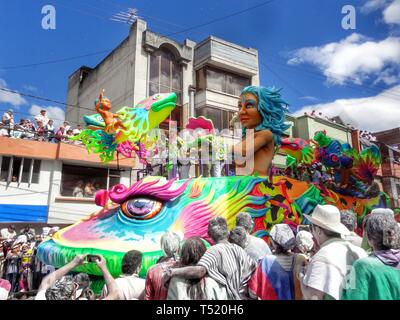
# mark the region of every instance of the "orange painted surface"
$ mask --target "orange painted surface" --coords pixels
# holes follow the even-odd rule
[[[13,139],[5,137],[0,137],[0,155],[20,157],[31,158],[46,160],[66,160],[89,164],[100,164],[104,165],[100,160],[98,155],[94,154],[89,154],[84,146],[64,143],[51,143],[20,139]],[[122,167],[135,167],[135,158],[127,159],[120,155],[119,164]],[[117,166],[116,157],[115,160],[107,164],[106,166]]]
[[[35,141],[20,139],[14,139],[6,137],[0,137],[0,155],[12,156],[21,157],[41,159],[48,160],[56,159],[57,151],[57,144],[53,143]]]

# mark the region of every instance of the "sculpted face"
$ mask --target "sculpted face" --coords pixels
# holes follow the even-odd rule
[[[239,110],[239,115],[240,121],[243,127],[247,129],[253,129],[257,127],[262,121],[261,115],[258,110],[258,99],[254,94],[250,93],[245,93],[240,96],[238,104]]]

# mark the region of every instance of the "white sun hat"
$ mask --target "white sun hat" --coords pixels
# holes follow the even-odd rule
[[[332,205],[317,205],[312,213],[312,215],[308,215],[304,214],[304,215],[311,223],[316,225],[324,229],[344,235],[349,235],[350,233],[346,226],[341,223],[341,217],[340,212],[338,208]]]

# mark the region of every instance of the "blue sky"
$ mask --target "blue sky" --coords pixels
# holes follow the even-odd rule
[[[341,114],[347,121],[362,129],[383,130],[397,126],[400,121],[400,0],[276,0],[256,9],[173,37],[180,41],[186,38],[199,42],[210,34],[247,47],[259,49],[261,85],[283,87],[283,97],[290,103],[290,112],[301,113],[314,109],[329,115]],[[138,15],[147,21],[150,30],[166,35],[266,2],[261,0],[242,1],[238,0],[167,1],[89,0],[54,0],[40,1],[20,0],[4,1],[0,1],[0,37],[2,44],[0,52],[0,86],[59,101],[66,101],[67,81],[69,75],[81,65],[95,66],[107,53],[64,62],[24,68],[8,68],[14,66],[44,62],[88,54],[113,48],[127,36],[129,29],[127,25],[109,20],[113,14],[131,7],[138,8]],[[0,92],[0,113],[10,106],[15,110],[17,118],[36,112],[42,107],[48,108],[53,117],[62,120],[64,107],[55,103]],[[43,6],[49,4],[56,8],[56,30],[44,30],[41,25]],[[344,16],[341,12],[344,5],[353,5],[356,10],[356,30],[344,30],[341,25]]]

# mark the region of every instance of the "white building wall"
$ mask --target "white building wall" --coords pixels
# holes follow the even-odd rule
[[[22,183],[12,182],[7,186],[7,182],[0,182],[0,204],[11,204],[20,205],[24,204],[29,205],[48,205],[48,195],[50,184],[50,177],[52,169],[52,161],[42,160],[41,163],[41,167],[39,179],[39,183],[35,184]]]
[[[49,224],[72,224],[85,217],[102,209],[94,203],[94,199],[83,199],[67,197],[62,197],[60,193],[62,174],[62,161],[54,161],[53,170],[54,168],[52,179],[50,185],[50,189],[51,191],[49,196],[50,202],[48,221]],[[130,187],[130,171],[121,171],[121,177],[120,182]]]

